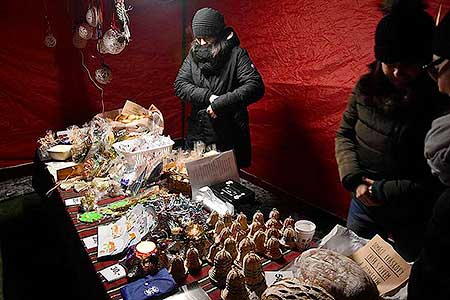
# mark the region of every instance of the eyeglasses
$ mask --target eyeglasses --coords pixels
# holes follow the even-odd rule
[[[446,59],[445,57],[440,57],[440,58],[428,64],[423,66],[422,69],[427,71],[430,76],[433,80],[437,81],[438,78],[440,74],[439,69],[436,67],[443,63]]]

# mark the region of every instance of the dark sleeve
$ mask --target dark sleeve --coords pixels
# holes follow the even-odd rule
[[[429,200],[435,197],[441,191],[443,186],[434,178],[430,175],[414,180],[409,179],[387,180],[381,180],[374,183],[372,190],[375,198],[387,203],[394,203],[400,204],[408,202],[413,202],[422,201],[425,199]]]
[[[185,59],[179,71],[174,84],[175,92],[176,96],[180,98],[184,101],[190,102],[195,105],[205,107],[209,105],[209,98],[213,94],[209,89],[200,87],[194,84],[192,77],[192,68],[191,70],[192,58],[189,54]]]
[[[357,105],[357,100],[360,96],[358,84],[353,90],[348,102],[347,107],[344,113],[339,127],[336,134],[335,145],[335,155],[338,166],[338,169],[341,181],[343,185],[347,190],[352,191],[362,182],[362,175],[363,173],[359,165],[358,156],[356,150],[357,145],[355,127],[358,118]]]
[[[246,50],[240,49],[241,50],[238,56],[237,69],[237,78],[239,87],[232,91],[218,97],[211,105],[214,112],[219,115],[226,112],[232,111],[241,106],[246,106],[259,100],[264,94],[265,88],[261,76],[252,62]]]
[[[385,180],[377,181],[373,184],[372,191],[375,198],[380,200],[384,202],[400,201],[405,200],[411,200],[414,198],[421,198],[426,197],[426,187],[424,182],[409,180]]]

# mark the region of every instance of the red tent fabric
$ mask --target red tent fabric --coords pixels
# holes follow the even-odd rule
[[[233,26],[263,77],[266,87],[266,94],[263,99],[250,107],[250,114],[253,149],[253,164],[249,172],[293,194],[340,216],[346,216],[350,195],[340,186],[334,155],[334,136],[351,89],[358,77],[366,71],[366,65],[373,60],[373,33],[380,16],[376,0],[304,1],[293,0],[223,1],[187,1],[187,26],[184,30],[189,33],[191,19],[196,9],[207,6],[217,8],[224,14],[227,24]],[[0,20],[4,41],[0,50],[0,108],[2,115],[0,122],[0,167],[31,161],[37,138],[44,135],[47,129],[60,130],[72,124],[82,124],[101,110],[99,91],[92,85],[81,66],[80,53],[71,44],[73,22],[78,10],[66,5],[75,1],[47,0],[48,14],[58,42],[56,48],[46,48],[43,44],[46,26],[42,1],[24,0],[4,2],[0,11]],[[176,137],[181,136],[181,103],[174,96],[172,85],[181,61],[182,14],[181,1],[161,0],[129,0],[134,9],[130,12],[132,41],[122,53],[116,56],[105,55],[105,62],[113,69],[113,81],[105,87],[105,110],[122,107],[126,98],[145,106],[152,103],[162,110],[166,120],[166,133]],[[83,51],[88,66],[92,72],[101,63],[93,41]],[[438,3],[430,0],[430,11],[435,12]]]

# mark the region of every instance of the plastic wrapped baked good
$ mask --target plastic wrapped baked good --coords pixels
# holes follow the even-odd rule
[[[295,262],[296,271],[295,276],[304,283],[319,286],[323,288],[337,300],[373,300],[378,299],[379,295],[376,285],[366,272],[355,262],[349,258],[332,251],[324,249],[310,249],[297,258]]]
[[[288,278],[279,281],[275,283],[267,289],[265,291],[261,296],[261,300],[279,300],[283,299],[298,300],[335,300],[327,291],[320,287],[305,284],[294,278]]]

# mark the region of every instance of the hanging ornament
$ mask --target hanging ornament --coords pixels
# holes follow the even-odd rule
[[[99,16],[97,7],[93,6],[90,6],[86,14],[86,22],[91,26],[95,28],[99,23]]]
[[[80,37],[78,31],[79,30],[75,31],[73,37],[72,42],[75,47],[79,49],[85,48],[87,44],[87,40]]]
[[[103,42],[103,39],[98,39],[97,44],[97,51],[101,54],[106,54],[108,53],[106,48]]]
[[[103,39],[103,44],[106,51],[110,54],[117,54],[121,53],[124,49],[126,45],[126,39],[123,34],[122,34],[118,31],[112,28],[105,32],[105,33],[102,39]]]
[[[77,29],[79,36],[83,39],[88,40],[92,38],[94,32],[94,28],[90,26],[90,25],[86,23],[81,23],[83,24],[78,25]]]
[[[100,68],[96,69],[95,72],[95,77],[96,81],[102,84],[107,84],[111,81],[112,77],[112,71],[109,66],[105,65],[107,64],[102,63]]]
[[[52,33],[48,33],[45,37],[44,41],[44,45],[49,48],[52,48],[56,46],[57,41],[53,34]]]
[[[47,26],[46,35],[44,39],[44,45],[49,48],[52,48],[56,46],[57,41],[55,37],[52,32],[51,25],[48,16],[48,12],[47,5],[45,0],[43,0],[44,12],[45,22],[46,20]]]

